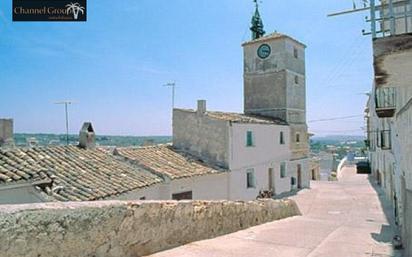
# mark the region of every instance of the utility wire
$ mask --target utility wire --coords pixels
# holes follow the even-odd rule
[[[354,38],[349,47],[346,48],[343,52],[341,56],[341,57],[334,67],[326,74],[325,75],[322,81],[322,85],[327,85],[333,78],[335,74],[336,73],[337,73],[346,62],[348,58],[348,57],[353,56],[354,52],[355,50],[356,52],[356,46],[361,42],[361,38],[360,37],[358,38]]]
[[[320,122],[327,121],[341,120],[353,118],[360,117],[364,117],[364,115],[354,115],[350,116],[336,117],[324,119],[312,120],[308,121],[308,123]]]
[[[365,44],[357,48],[357,51],[353,51],[355,52],[349,57],[341,68],[341,69],[337,71],[333,77],[327,82],[328,86],[335,86],[338,80],[340,80],[347,70],[348,67],[350,67],[362,57],[361,53],[366,49],[367,45]]]

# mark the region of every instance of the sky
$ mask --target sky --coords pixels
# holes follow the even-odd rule
[[[243,112],[243,55],[241,44],[250,39],[250,21],[254,11],[253,0],[124,0],[120,1],[88,0],[88,22],[63,23],[59,22],[11,22],[11,0],[1,0],[0,5],[0,117],[14,118],[15,132],[38,133],[65,133],[64,107],[53,103],[62,100],[71,100],[75,103],[69,107],[70,133],[77,134],[84,121],[92,121],[97,134],[106,135],[134,135],[138,136],[171,135],[171,89],[161,86],[172,81],[177,82],[175,106],[180,108],[196,108],[196,99],[205,99],[209,110]],[[277,1],[263,0],[260,9],[266,32],[277,31],[289,35],[306,44],[307,110],[309,130],[319,136],[335,134],[363,135],[363,112],[367,98],[364,93],[371,89],[373,72],[372,63],[371,36],[362,36],[362,29],[368,31],[369,26],[365,21],[366,12],[328,18],[328,13],[352,8],[352,0],[299,0]],[[356,115],[356,118],[319,122],[314,120]]]

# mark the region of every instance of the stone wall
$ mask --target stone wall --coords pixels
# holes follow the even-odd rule
[[[130,257],[143,256],[191,242],[210,238],[244,229],[248,227],[300,214],[297,204],[290,200],[279,201],[269,200],[249,202],[232,202],[222,201],[210,202],[202,201],[162,202],[158,201],[136,202],[115,201],[68,203],[50,203],[26,205],[0,205],[0,250],[1,256],[8,257],[27,256],[42,257],[97,256]]]
[[[228,168],[229,164],[229,124],[227,121],[212,119],[203,114],[199,114],[194,111],[179,109],[174,109],[173,116],[173,145],[175,148],[183,150],[192,154],[206,161],[217,164],[222,167]]]

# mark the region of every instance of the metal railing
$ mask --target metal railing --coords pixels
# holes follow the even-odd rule
[[[373,38],[385,37],[395,35],[403,34],[412,32],[412,0],[379,0],[380,4],[376,5],[377,1],[375,0],[370,0],[370,18],[365,21],[371,22],[371,32],[365,33],[362,34],[366,35],[371,34]]]
[[[375,93],[375,97],[376,109],[385,109],[396,108],[396,89],[393,87],[385,87],[383,88],[377,88]]]

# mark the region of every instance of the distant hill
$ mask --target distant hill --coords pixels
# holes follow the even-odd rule
[[[172,141],[172,136],[147,136],[143,137],[135,136],[114,136],[96,135],[96,144],[103,146],[116,146],[120,147],[133,146],[141,146],[146,142],[150,142],[154,144],[161,144],[168,143]],[[36,142],[38,146],[55,145],[66,145],[66,135],[60,134],[37,134],[15,133],[14,136],[15,144],[18,146],[25,146],[29,141]],[[78,135],[69,135],[69,144],[78,144]]]
[[[354,152],[358,154],[364,154],[365,149],[365,139],[363,136],[351,135],[330,135],[332,136],[315,137],[311,138],[310,148],[313,153],[318,153],[324,151],[328,151],[332,150],[338,154],[339,158],[342,158],[347,155],[348,151]]]
[[[312,140],[316,142],[317,141],[325,142],[326,141],[336,142],[351,141],[361,141],[365,140],[365,138],[364,136],[352,135],[331,135],[329,136],[316,137],[311,138]]]

